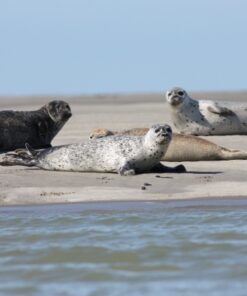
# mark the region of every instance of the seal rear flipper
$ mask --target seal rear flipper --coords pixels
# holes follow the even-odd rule
[[[36,157],[38,153],[38,151],[34,150],[30,145],[26,143],[26,145],[25,143],[26,149],[18,149],[12,152],[9,152],[3,155],[0,159],[0,165],[4,166],[8,166],[21,165],[31,167],[31,166],[35,166],[37,163]]]
[[[0,157],[0,165],[3,166],[10,166],[21,165],[31,167],[36,165],[36,161],[35,160],[31,158],[26,155],[22,154],[24,155],[19,154],[12,152],[14,153],[8,153]]]
[[[186,168],[181,164],[174,167],[169,167],[162,165],[164,164],[159,163],[159,164],[154,167],[153,167],[151,171],[157,173],[183,173],[187,172]]]
[[[222,160],[226,160],[243,159],[247,159],[247,151],[243,151],[239,150],[229,149],[222,147],[221,146],[220,155],[220,159]]]

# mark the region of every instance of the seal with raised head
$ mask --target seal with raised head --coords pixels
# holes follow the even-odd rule
[[[184,165],[179,165],[173,168],[167,167],[161,164],[160,161],[167,149],[172,137],[172,131],[169,125],[154,125],[145,136],[127,137],[129,136],[114,136],[91,140],[84,143],[67,145],[63,146],[50,148],[40,151],[33,150],[27,145],[27,150],[18,150],[12,153],[7,153],[0,161],[0,165],[13,165],[36,166],[42,169],[48,170],[86,172],[117,172],[121,175],[133,175],[145,172],[186,172]]]
[[[170,144],[167,150],[162,159],[162,160],[167,161],[173,162],[190,161],[198,161],[221,160],[247,159],[247,151],[245,151],[230,149],[225,148],[205,139],[201,138],[197,136],[177,134],[173,132],[173,136]],[[98,128],[93,131],[90,136],[91,139],[100,138],[115,135],[142,136],[146,134],[148,130],[147,128],[134,128],[129,130],[117,131],[113,131],[103,128]]]
[[[166,99],[169,104],[171,113],[171,117],[174,125],[179,132],[183,134],[204,135],[224,135],[243,134],[247,134],[247,103],[242,103],[218,102],[210,100],[196,100],[191,98],[184,89],[176,87],[166,91]]]
[[[0,111],[0,151],[3,152],[25,147],[25,143],[29,143],[33,148],[44,148],[51,147],[51,142],[52,140],[71,116],[71,110],[69,105],[67,102],[59,100],[53,100],[39,109],[34,111]]]

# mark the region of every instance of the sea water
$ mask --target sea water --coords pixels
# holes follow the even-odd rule
[[[0,208],[0,295],[153,295],[208,295],[235,295],[247,295],[247,199],[155,202],[136,202],[94,203]]]

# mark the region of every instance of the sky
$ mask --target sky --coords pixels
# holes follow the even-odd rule
[[[71,94],[81,94],[162,92],[173,86],[180,86],[188,90],[247,90],[247,0],[35,0],[0,0],[0,95]]]

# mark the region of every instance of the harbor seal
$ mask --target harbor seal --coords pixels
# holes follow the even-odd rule
[[[161,164],[160,161],[168,147],[172,136],[172,131],[169,125],[154,125],[145,136],[134,137],[122,136],[114,136],[91,140],[84,143],[67,145],[58,147],[49,148],[41,151],[32,150],[27,143],[25,151],[21,150],[6,154],[0,161],[0,165],[13,165],[36,166],[42,169],[48,170],[65,171],[90,172],[117,172],[121,175],[133,175],[145,172],[186,172],[184,165],[179,165],[173,168],[167,167]]]
[[[184,89],[176,87],[166,92],[166,98],[170,107],[172,120],[174,125],[179,132],[183,134],[202,135],[224,135],[243,134],[247,134],[247,103],[229,103],[217,102],[210,100],[196,100],[191,98]]]
[[[45,105],[38,110],[32,111],[0,111],[0,151],[3,152],[25,147],[25,143],[29,143],[33,148],[44,148],[51,147],[51,142],[52,140],[71,116],[71,110],[68,103],[60,100],[54,100]]]
[[[172,162],[197,161],[225,160],[243,159],[247,159],[247,151],[243,151],[230,149],[225,148],[205,139],[195,136],[189,135],[185,135],[173,133],[173,136],[170,144],[167,150],[162,159],[162,160]],[[134,128],[129,130],[119,131],[111,131],[107,129],[103,128],[98,128],[93,131],[90,136],[91,140],[92,139],[115,135],[142,136],[146,134],[148,130],[147,128]]]

